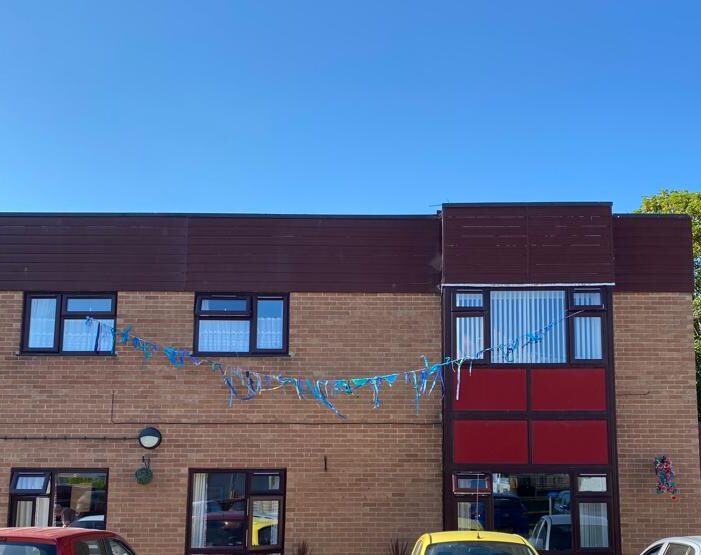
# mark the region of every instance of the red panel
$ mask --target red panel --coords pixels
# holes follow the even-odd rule
[[[462,374],[459,400],[452,396],[452,405],[455,410],[481,410],[485,411],[496,410],[526,410],[526,380],[525,369],[473,369],[471,375],[463,367]],[[456,388],[458,379],[454,379]]]
[[[455,420],[453,431],[453,458],[455,463],[528,463],[528,434],[527,421],[479,421]]]
[[[532,421],[532,440],[533,448],[532,455],[534,464],[608,464],[608,438],[606,421],[593,421]]]
[[[566,411],[571,410],[606,410],[606,394],[605,371],[601,369],[559,369],[555,370],[533,369],[531,375],[531,398],[533,410],[553,411],[558,410]]]

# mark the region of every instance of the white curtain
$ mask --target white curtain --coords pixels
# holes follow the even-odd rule
[[[114,320],[110,319],[66,319],[63,323],[63,343],[62,347],[63,351],[84,352],[94,352],[97,342],[98,352],[112,352],[113,344],[112,328],[114,327]]]
[[[191,541],[191,547],[196,548],[201,548],[206,546],[206,527],[207,505],[207,473],[196,473],[193,477],[192,506]]]
[[[50,498],[46,497],[37,497],[36,500],[36,517],[35,526],[40,526],[42,527],[49,526],[49,518],[50,502]]]
[[[55,330],[56,316],[56,298],[43,299],[39,298],[35,298],[31,300],[30,320],[28,344],[28,348],[49,348],[53,347]]]
[[[15,517],[14,522],[14,526],[19,527],[27,527],[32,525],[33,501],[27,500],[19,500],[16,504]]]
[[[202,352],[249,352],[250,322],[246,320],[220,320],[200,319],[199,324],[198,350]]]
[[[528,291],[492,291],[491,296],[491,333],[492,361],[499,363],[558,363],[566,361],[566,322],[562,319],[566,316],[565,305],[565,291],[530,290]],[[539,342],[533,342],[521,349],[526,341],[525,334],[542,331],[549,324],[553,324]],[[513,344],[516,339],[520,340],[519,347],[509,353],[504,346]]]
[[[257,320],[257,347],[261,349],[281,349],[283,346],[283,335],[282,316],[278,317],[259,317]]]
[[[579,503],[579,516],[581,543],[581,548],[608,548],[609,544],[608,539],[608,530],[607,507],[606,503]]]
[[[575,335],[575,358],[587,360],[590,359],[602,359],[602,347],[601,318],[597,317],[575,317],[574,327]]]
[[[474,317],[458,317],[456,320],[456,356],[459,358],[469,358],[484,359],[484,354],[479,352],[484,349],[484,325],[482,316]]]

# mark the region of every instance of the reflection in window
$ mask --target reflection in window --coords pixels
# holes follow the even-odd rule
[[[579,475],[577,479],[578,481],[578,491],[583,492],[607,492],[607,480],[606,475]]]
[[[608,537],[608,528],[607,507],[607,503],[596,503],[584,502],[579,504],[579,518],[580,542],[582,548],[606,548],[609,546]]]
[[[492,482],[494,519],[494,529],[498,531],[518,534],[540,544],[538,548],[545,551],[552,550],[571,549],[572,541],[570,508],[571,498],[569,474],[492,474]]]
[[[485,522],[485,505],[483,501],[475,502],[461,501],[457,503],[458,515],[458,530],[483,530]]]
[[[102,472],[72,472],[70,473],[56,473],[55,480],[54,516],[55,519],[60,508],[62,514],[64,509],[70,509],[76,513],[71,525],[73,527],[105,529],[105,523],[107,486],[107,475]]]
[[[192,474],[190,518],[191,524],[189,545],[190,549],[217,548],[237,548],[242,549],[266,546],[276,546],[280,544],[282,525],[282,475],[278,472],[214,471],[216,472],[196,472]],[[265,491],[278,491],[276,496],[265,495]],[[248,486],[258,494],[251,497]]]

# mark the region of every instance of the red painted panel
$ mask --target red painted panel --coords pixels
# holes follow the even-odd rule
[[[453,458],[455,463],[511,463],[515,464],[528,462],[528,434],[527,421],[493,421],[455,420],[453,427]]]
[[[533,369],[531,375],[531,401],[533,410],[553,411],[560,410],[564,411],[573,410],[606,410],[606,390],[605,371],[601,369],[559,369],[555,370],[545,369]]]
[[[526,410],[526,375],[524,369],[473,369],[471,374],[463,366],[462,373],[459,400],[453,391],[452,404],[454,410],[478,410],[485,411],[508,410]],[[454,379],[456,389],[458,379]]]
[[[532,440],[533,448],[532,455],[534,464],[608,464],[608,438],[606,421],[532,421]]]

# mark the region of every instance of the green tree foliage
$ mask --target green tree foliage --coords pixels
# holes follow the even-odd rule
[[[694,344],[696,359],[697,397],[699,408],[699,414],[701,420],[701,192],[691,192],[687,190],[662,190],[658,194],[643,198],[642,205],[638,212],[643,213],[673,213],[690,215],[692,220],[692,230],[694,265],[694,285],[693,304],[694,326]]]

